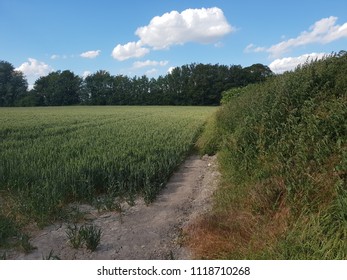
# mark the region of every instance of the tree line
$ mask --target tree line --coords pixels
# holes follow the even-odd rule
[[[16,71],[11,63],[4,61],[0,61],[0,106],[49,106],[82,105],[218,105],[221,99],[222,92],[229,89],[263,81],[269,76],[274,75],[267,65],[255,64],[244,68],[239,65],[226,66],[226,65],[193,63],[174,68],[169,74],[155,78],[149,78],[145,76],[130,77],[123,75],[112,76],[109,72],[102,70],[83,78],[68,70],[52,72],[36,80],[32,90],[28,90],[28,84],[24,76],[20,71]]]

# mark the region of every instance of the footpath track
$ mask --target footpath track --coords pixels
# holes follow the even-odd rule
[[[216,157],[205,156],[201,158],[197,155],[192,155],[184,162],[172,176],[166,186],[153,203],[148,206],[139,198],[133,207],[127,206],[121,212],[99,212],[93,207],[86,205],[79,205],[80,211],[84,212],[86,221],[100,227],[102,231],[101,241],[95,252],[91,252],[84,248],[73,249],[69,243],[66,232],[67,224],[63,223],[55,224],[33,233],[30,242],[36,249],[28,254],[13,252],[9,252],[7,256],[12,259],[41,259],[49,255],[50,251],[61,259],[90,259],[95,260],[100,259],[104,260],[121,259],[125,260],[146,259],[188,259],[192,257],[188,249],[182,246],[182,230],[197,217],[211,208],[211,197],[218,184],[219,175],[216,165]]]

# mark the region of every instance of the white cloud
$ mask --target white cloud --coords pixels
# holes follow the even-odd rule
[[[113,58],[114,58],[120,61],[126,60],[130,58],[137,57],[141,57],[148,53],[150,49],[146,48],[142,47],[142,46],[141,42],[129,42],[128,44],[122,45],[118,44],[114,49],[112,53]]]
[[[151,66],[164,66],[168,64],[168,61],[157,61],[147,60],[145,61],[137,61],[133,63],[133,68],[137,69],[140,68]]]
[[[23,63],[17,68],[14,70],[20,71],[25,75],[28,81],[29,87],[29,89],[32,89],[34,83],[39,77],[48,75],[51,72],[55,70],[50,66],[43,62],[41,62],[33,58],[28,58],[28,61]]]
[[[90,75],[92,74],[92,72],[88,70],[87,70],[82,73],[82,77],[85,78]]]
[[[180,13],[176,11],[172,11],[161,16],[156,16],[150,21],[149,25],[138,28],[135,33],[141,40],[142,44],[147,45],[155,49],[163,49],[168,48],[173,45],[182,44],[189,42],[208,43],[215,42],[222,37],[233,31],[234,29],[227,21],[221,9],[214,7],[215,8],[187,9]]]
[[[99,50],[93,50],[91,51],[87,51],[80,54],[81,57],[85,58],[89,58],[91,59],[96,57],[99,56],[101,51]]]
[[[167,71],[168,75],[169,73],[170,75],[175,67],[169,67],[169,69]]]
[[[317,59],[321,59],[328,54],[322,53],[312,53],[310,54],[306,54],[296,57],[287,57],[279,59],[274,60],[272,63],[270,63],[269,67],[273,72],[278,74],[282,73],[286,71],[294,70],[298,65],[303,64],[308,61],[311,61]]]
[[[28,62],[25,62],[15,69],[18,70],[24,73],[27,77],[30,76],[36,76],[38,77],[47,75],[49,72],[53,71],[53,68],[50,66],[33,58],[28,58]]]
[[[336,25],[337,17],[330,16],[332,17],[322,19],[314,23],[309,29],[309,31],[305,31],[301,33],[298,37],[289,39],[272,46],[267,50],[273,57],[277,57],[282,54],[287,52],[293,48],[314,43],[326,44],[341,38],[347,37],[347,23],[344,23],[341,27],[340,25]]]
[[[72,55],[61,54],[63,55],[56,54],[52,54],[54,55],[51,55],[50,59],[54,60],[59,59],[64,59],[73,58],[76,56]]]
[[[222,10],[214,6],[213,8],[187,9],[181,12],[173,11],[153,18],[148,25],[137,28],[135,33],[140,39],[136,42],[130,42],[124,45],[117,45],[113,50],[112,55],[115,59],[124,60],[135,57],[140,57],[150,52],[150,48],[154,50],[166,49],[174,45],[182,45],[188,42],[207,43],[215,43],[224,36],[235,30],[227,21]]]
[[[146,73],[146,76],[152,76],[156,74],[158,72],[157,69],[153,68],[151,69],[147,71],[146,71],[145,75]]]
[[[266,51],[266,48],[264,47],[258,47],[255,45],[251,43],[251,44],[248,45],[244,50],[245,53],[256,52],[254,53]]]
[[[304,31],[297,37],[282,41],[268,48],[264,47],[258,47],[252,44],[248,45],[245,49],[245,52],[258,52],[265,51],[269,53],[271,57],[279,57],[297,47],[304,46],[315,43],[326,44],[339,39],[343,38],[347,38],[347,22],[342,25],[335,24],[338,18],[331,16],[332,17],[324,18],[316,22],[310,27],[308,31]]]

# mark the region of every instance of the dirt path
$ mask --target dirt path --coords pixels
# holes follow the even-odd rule
[[[100,244],[95,252],[90,252],[83,248],[77,249],[71,248],[66,235],[67,224],[55,224],[35,233],[30,241],[37,249],[28,254],[13,254],[10,258],[23,259],[41,259],[53,250],[55,255],[62,259],[190,259],[190,252],[181,246],[182,236],[181,237],[182,228],[192,221],[195,217],[208,210],[210,206],[210,197],[217,185],[219,174],[216,169],[216,157],[201,157],[193,155],[188,158],[171,178],[166,187],[152,204],[146,206],[142,200],[138,200],[135,205],[124,210],[121,214],[117,212],[106,212],[100,213],[92,207],[85,205],[80,209],[87,212],[86,216],[90,222],[102,228],[102,234]]]

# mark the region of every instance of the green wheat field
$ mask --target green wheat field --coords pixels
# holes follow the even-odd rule
[[[93,203],[101,197],[109,201],[120,197],[131,203],[138,196],[143,196],[146,202],[151,202],[175,169],[193,148],[195,141],[208,117],[217,109],[213,107],[110,107],[77,107],[23,108],[0,108],[0,195],[2,202],[0,208],[1,213],[16,213],[16,216],[29,217],[40,223],[46,223],[54,217],[58,217],[62,209],[68,203],[77,201]]]

